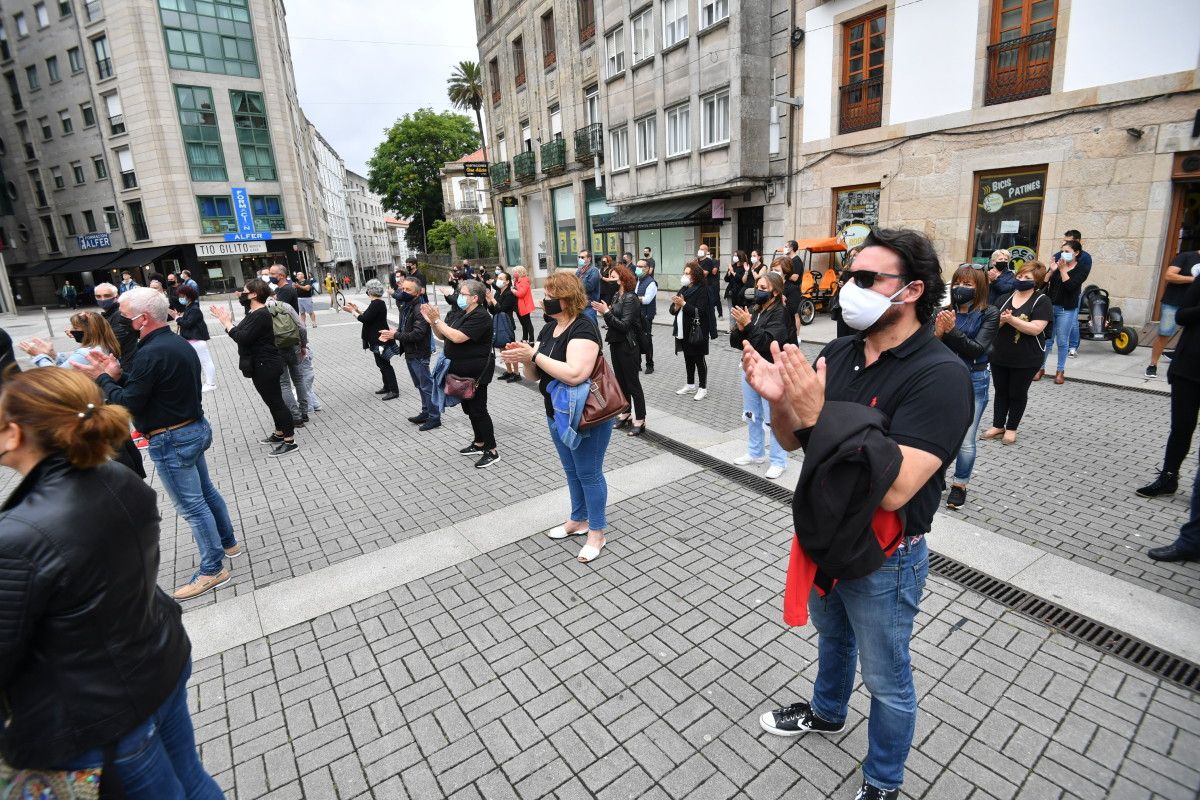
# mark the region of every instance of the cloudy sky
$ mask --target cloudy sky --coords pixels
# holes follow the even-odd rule
[[[439,110],[449,109],[445,83],[453,66],[462,60],[477,60],[473,0],[342,0],[334,4],[326,0],[288,0],[287,20],[300,102],[306,114],[344,159],[348,168],[365,175],[367,161],[387,129],[402,115],[426,106]]]

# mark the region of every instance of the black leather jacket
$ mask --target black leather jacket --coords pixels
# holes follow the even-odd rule
[[[611,345],[624,346],[637,352],[639,345],[642,321],[640,298],[633,292],[624,292],[619,298],[615,299],[604,319],[607,326],[606,341]]]
[[[53,767],[94,748],[107,746],[149,718],[173,691],[190,655],[190,643],[182,624],[180,606],[156,586],[159,564],[159,518],[155,492],[126,467],[111,462],[93,469],[75,469],[58,453],[44,458],[23,480],[0,509],[0,755],[16,767]]]

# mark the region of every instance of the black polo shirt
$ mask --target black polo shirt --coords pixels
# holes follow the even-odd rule
[[[108,375],[102,374],[97,381],[108,402],[126,407],[139,431],[147,432],[203,417],[200,362],[194,348],[185,340],[165,326],[144,335],[128,370],[124,371],[120,382],[113,381]]]
[[[916,535],[928,532],[945,486],[944,469],[956,456],[973,417],[974,401],[970,375],[962,360],[933,335],[927,324],[896,347],[883,352],[872,366],[865,366],[863,334],[836,339],[827,345],[821,354],[826,360],[825,400],[860,403],[881,410],[890,421],[889,436],[896,443],[929,452],[942,460],[942,466],[905,506],[906,534]]]

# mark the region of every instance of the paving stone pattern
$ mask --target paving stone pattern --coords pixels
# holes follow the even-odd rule
[[[780,609],[789,511],[707,472],[623,502],[613,510],[609,551],[590,567],[572,561],[573,548],[538,537],[521,542],[197,663],[189,693],[203,759],[231,798],[725,798],[848,798],[854,795],[865,750],[868,695],[855,691],[847,732],[829,739],[782,740],[760,731],[755,718],[764,710],[809,694],[815,670],[814,631],[784,627]],[[933,798],[1195,798],[1200,779],[1194,756],[1200,743],[1200,705],[1195,697],[935,577],[928,584],[912,652],[922,704],[904,795]]]

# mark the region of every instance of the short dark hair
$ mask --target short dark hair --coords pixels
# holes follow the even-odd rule
[[[406,264],[415,264],[419,263],[417,258],[413,256],[408,256],[405,261]]]
[[[248,281],[245,285],[245,290],[251,298],[260,303],[265,304],[271,293],[267,283],[259,278],[255,278]]]
[[[787,243],[788,247],[793,251],[799,251],[799,246],[797,241],[793,240],[789,240]]]
[[[1077,240],[1081,240],[1081,234],[1079,230],[1073,229],[1068,229],[1063,235],[1068,238]]]
[[[923,324],[930,320],[938,308],[945,291],[945,284],[937,254],[930,240],[923,234],[911,229],[897,229],[873,228],[862,244],[863,249],[874,246],[882,247],[894,253],[900,261],[906,281],[923,281],[923,292],[915,304],[918,321]]]
[[[1079,242],[1069,239],[1063,242],[1063,246],[1071,249],[1077,254],[1082,253],[1082,249]]]
[[[185,298],[190,302],[195,302],[198,298],[198,292],[190,286],[186,284],[178,288],[178,297]]]

